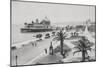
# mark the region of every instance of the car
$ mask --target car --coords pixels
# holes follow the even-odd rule
[[[50,34],[48,32],[45,36],[45,38],[50,38]]]
[[[52,32],[52,36],[55,36],[56,32]]]
[[[36,38],[40,39],[38,40],[41,41],[42,39],[43,34],[42,36],[42,34],[38,34],[37,33]]]

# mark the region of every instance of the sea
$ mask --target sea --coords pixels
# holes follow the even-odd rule
[[[40,33],[43,34],[44,34],[44,32],[40,32],[36,33],[32,32],[34,33],[21,33],[21,30],[19,30],[25,26],[20,24],[19,25],[15,24],[12,24],[11,33],[11,40],[12,44],[20,43],[28,40],[36,39],[36,37],[33,37]]]

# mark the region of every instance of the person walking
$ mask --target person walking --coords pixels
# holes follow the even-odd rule
[[[37,45],[36,40],[34,43],[35,48]]]
[[[34,47],[34,43],[32,42],[33,47]]]

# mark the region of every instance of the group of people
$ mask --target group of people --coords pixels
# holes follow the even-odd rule
[[[35,47],[37,46],[37,42],[35,41],[30,43],[34,46],[32,47]]]

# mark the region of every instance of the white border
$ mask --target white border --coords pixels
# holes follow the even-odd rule
[[[11,67],[9,66],[10,60],[10,0],[0,0],[0,67]],[[77,67],[75,66],[80,67],[80,66],[83,67],[98,67],[100,66],[99,62],[100,64],[100,45],[99,40],[100,42],[99,36],[100,38],[100,33],[99,28],[100,30],[99,26],[100,27],[99,23],[100,25],[100,6],[99,8],[100,4],[100,1],[98,0],[35,0],[36,1],[50,2],[63,3],[79,4],[85,4],[92,5],[96,5],[97,11],[96,9],[97,13],[96,11],[97,15],[96,17],[97,21],[96,19],[97,30],[96,34],[98,35],[96,35],[97,37],[96,41],[97,40],[96,42],[97,48],[96,52],[97,50],[97,60],[96,62],[92,62],[88,63],[89,62],[83,63],[77,63],[63,64],[46,65],[40,65],[38,66],[45,67],[67,67],[65,66],[70,67]],[[32,66],[26,66],[29,67],[34,67]],[[29,0],[29,1],[33,1],[33,0]]]

